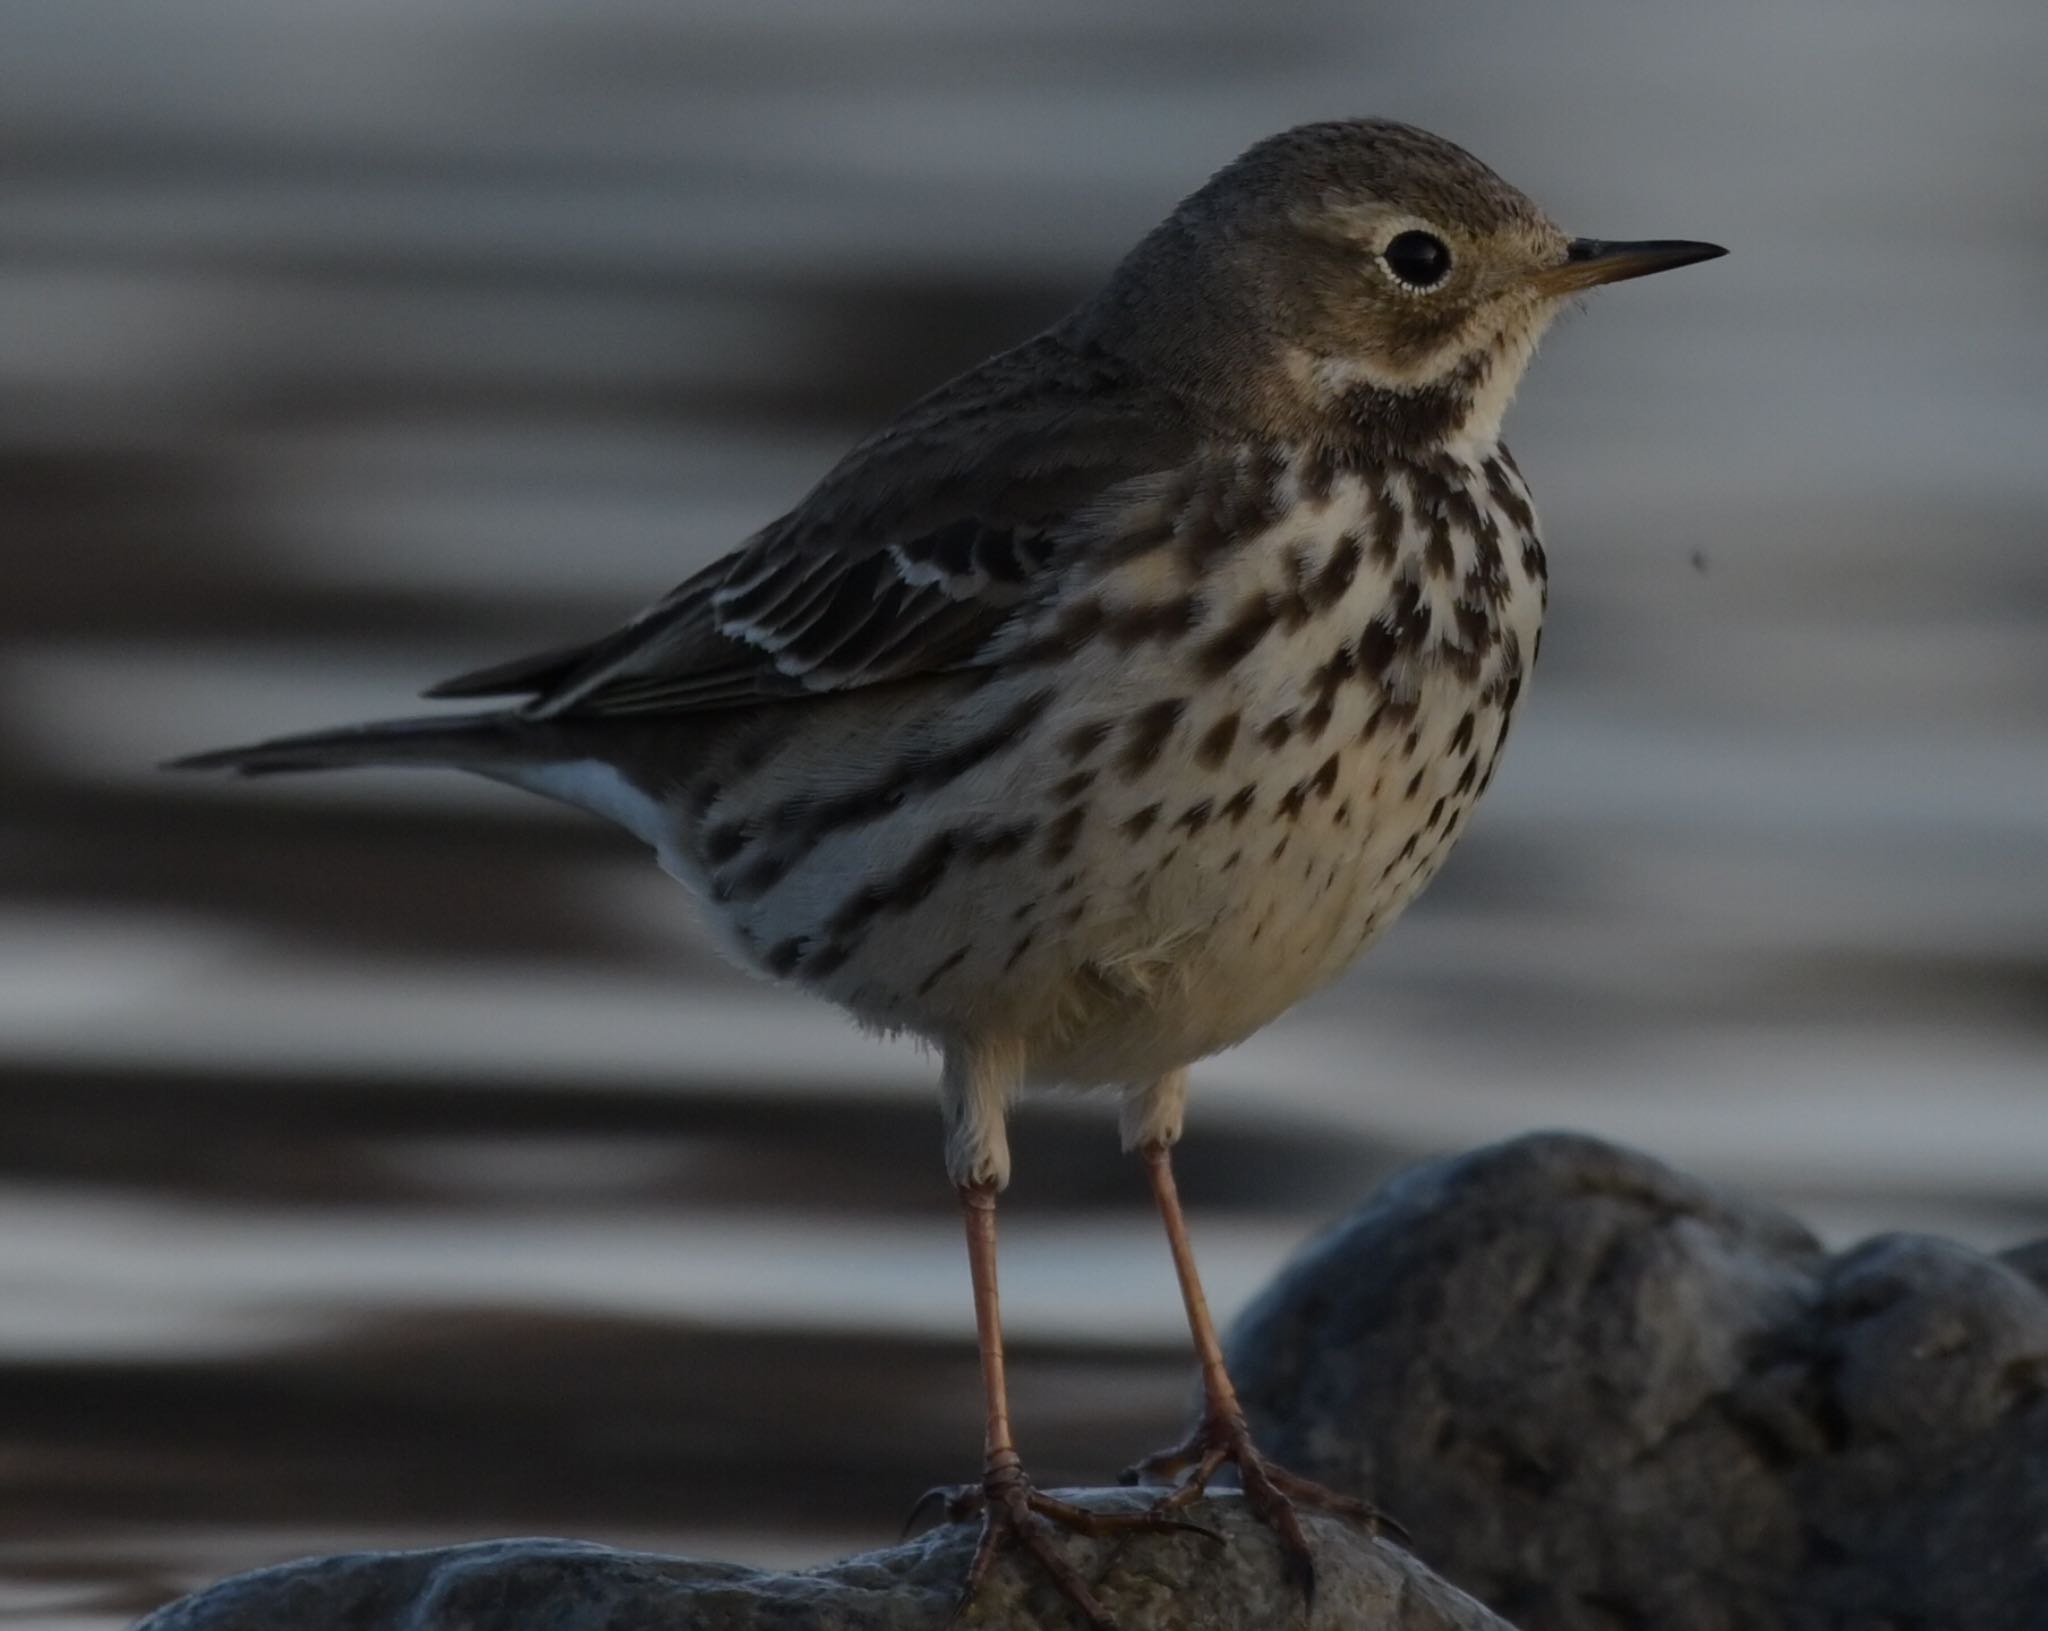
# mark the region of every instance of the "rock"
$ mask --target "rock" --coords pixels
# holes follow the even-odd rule
[[[1406,1524],[1425,1563],[1331,1519],[1308,1515],[1322,1570],[1311,1622],[1268,1534],[1229,1496],[1195,1509],[1229,1544],[1180,1535],[1063,1543],[1130,1631],[1328,1626],[1354,1631],[1508,1628],[1431,1568],[1527,1631],[2044,1631],[2048,1626],[2048,1242],[1992,1258],[1928,1237],[1891,1236],[1830,1256],[1794,1221],[1591,1139],[1548,1134],[1412,1170],[1306,1251],[1246,1313],[1231,1337],[1233,1368],[1263,1446],[1286,1466],[1368,1498]],[[903,1546],[794,1575],[538,1540],[315,1560],[234,1579],[157,1612],[138,1631],[719,1631],[874,1631],[944,1626],[974,1538],[957,1525]],[[994,1572],[969,1623],[994,1628],[1079,1627],[1079,1617],[1014,1556]],[[1097,1490],[1075,1498],[1102,1509],[1130,1509],[1140,1492]]]
[[[969,1526],[953,1525],[897,1547],[796,1574],[629,1552],[558,1540],[504,1540],[432,1550],[325,1557],[241,1575],[157,1610],[136,1631],[753,1631],[941,1631],[976,1538]],[[1394,1546],[1320,1514],[1306,1518],[1318,1559],[1318,1586],[1311,1618],[1270,1534],[1230,1495],[1197,1504],[1189,1516],[1225,1535],[1223,1544],[1195,1535],[1143,1535],[1116,1545],[1069,1536],[1061,1543],[1127,1631],[1278,1631],[1289,1626],[1348,1631],[1511,1631],[1495,1617]],[[1012,1553],[993,1570],[965,1624],[991,1631],[1053,1631],[1082,1625],[1079,1615]],[[1132,1510],[1149,1499],[1143,1491],[1068,1492],[1077,1502],[1103,1510]]]
[[[1294,1470],[1366,1496],[1406,1525],[1422,1558],[1527,1631],[1870,1631],[1934,1627],[2034,1631],[2048,1627],[2048,1242],[1993,1258],[1930,1237],[1886,1236],[1831,1256],[1793,1221],[1588,1138],[1547,1134],[1410,1171],[1303,1253],[1241,1319],[1230,1340],[1234,1371],[1263,1447]]]

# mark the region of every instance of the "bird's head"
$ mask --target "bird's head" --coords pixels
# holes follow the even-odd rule
[[[1379,119],[1305,125],[1259,143],[1190,197],[1123,264],[1091,312],[1116,314],[1102,337],[1191,403],[1239,422],[1239,428],[1295,438],[1356,436],[1371,445],[1490,443],[1541,334],[1568,299],[1597,285],[1704,260],[1725,253],[1715,245],[1678,241],[1611,243],[1571,237],[1523,194],[1461,148],[1413,127]]]

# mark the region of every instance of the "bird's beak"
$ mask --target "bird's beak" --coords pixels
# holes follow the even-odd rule
[[[1532,282],[1545,294],[1565,295],[1608,283],[1639,277],[1716,258],[1728,253],[1723,247],[1708,243],[1680,240],[1617,242],[1581,238],[1570,241],[1564,261],[1537,272]]]

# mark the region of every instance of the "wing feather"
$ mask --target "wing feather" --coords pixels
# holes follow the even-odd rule
[[[723,708],[865,686],[971,664],[1018,610],[1044,592],[1060,562],[1098,542],[1121,489],[1137,489],[1188,460],[1198,439],[1173,401],[1134,384],[1112,360],[1054,331],[942,387],[850,453],[798,507],[617,631],[579,650],[492,667],[436,687],[442,695],[476,694],[479,685],[532,690],[531,716],[626,714]]]

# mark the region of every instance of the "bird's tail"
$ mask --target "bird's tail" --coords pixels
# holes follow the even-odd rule
[[[512,763],[531,760],[541,746],[533,739],[548,728],[506,710],[395,719],[277,738],[249,745],[205,752],[168,761],[164,768],[176,770],[223,770],[246,776],[340,768],[409,765],[488,771]]]

